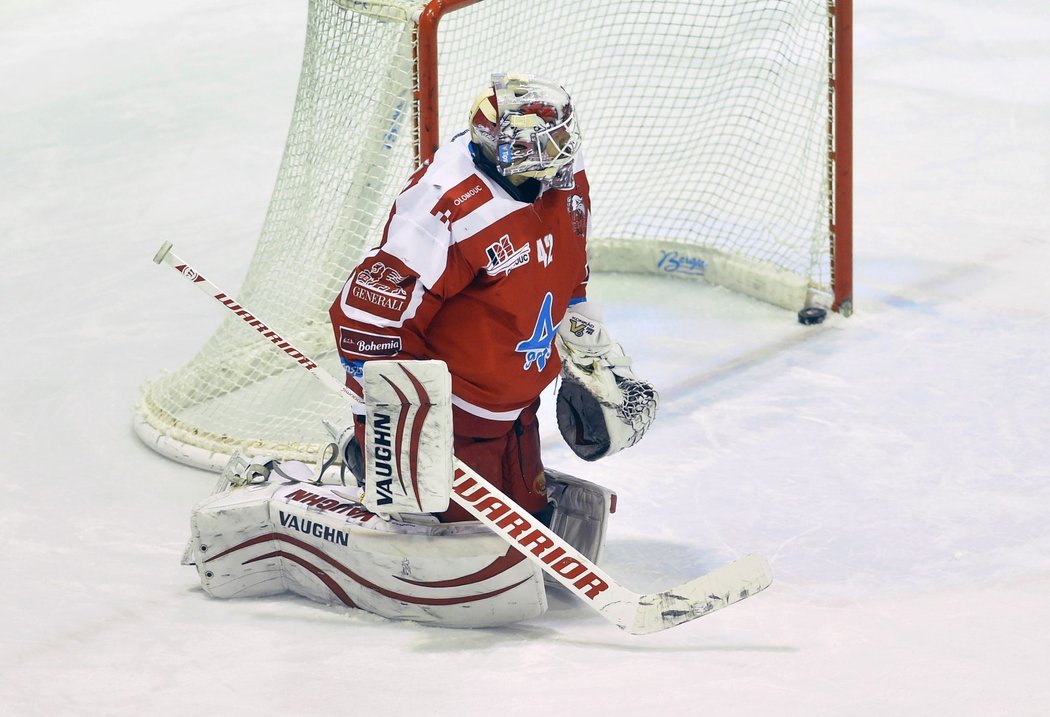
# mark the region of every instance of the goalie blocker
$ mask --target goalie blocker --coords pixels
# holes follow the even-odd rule
[[[441,512],[448,508],[452,486],[453,466],[453,439],[451,397],[451,378],[445,363],[437,360],[415,361],[376,361],[365,362],[362,381],[365,399],[364,464],[364,504],[370,510],[384,514]]]

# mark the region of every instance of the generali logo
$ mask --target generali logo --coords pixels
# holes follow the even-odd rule
[[[406,307],[417,277],[396,258],[389,255],[375,258],[364,264],[354,277],[350,290],[351,296],[367,311],[387,318],[396,319],[400,318]]]

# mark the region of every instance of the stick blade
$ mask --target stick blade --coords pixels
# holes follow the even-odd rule
[[[766,558],[757,554],[752,554],[667,591],[640,596],[634,614],[615,621],[630,634],[648,634],[664,630],[690,621],[742,600],[768,587],[772,581],[772,570]],[[628,606],[621,604],[616,607],[621,609]]]

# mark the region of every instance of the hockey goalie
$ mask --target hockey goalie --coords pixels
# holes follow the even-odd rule
[[[265,595],[289,590],[325,603],[339,602],[390,618],[466,627],[496,625],[534,617],[547,609],[541,569],[451,500],[454,457],[484,477],[511,500],[490,509],[509,521],[518,509],[535,517],[593,562],[599,561],[614,497],[610,490],[543,467],[537,415],[540,393],[557,379],[556,413],[559,430],[571,449],[584,460],[597,460],[635,444],[652,424],[659,399],[654,388],[638,378],[587,296],[590,199],[573,101],[560,85],[531,76],[496,74],[471,105],[468,130],[453,138],[411,176],[394,203],[380,243],[354,269],[329,311],[347,386],[363,398],[353,426],[333,431],[333,455],[319,467],[235,457],[224,475],[224,489],[194,509],[193,556],[206,591],[218,597]]]

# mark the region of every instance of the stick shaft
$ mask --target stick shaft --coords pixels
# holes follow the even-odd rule
[[[343,383],[339,381],[261,320],[242,306],[231,296],[227,294],[174,253],[170,242],[165,242],[154,257],[154,263],[165,264],[173,268],[198,289],[218,302],[271,342],[276,347],[309,372],[330,390],[342,394],[355,405],[363,403],[361,398]]]

